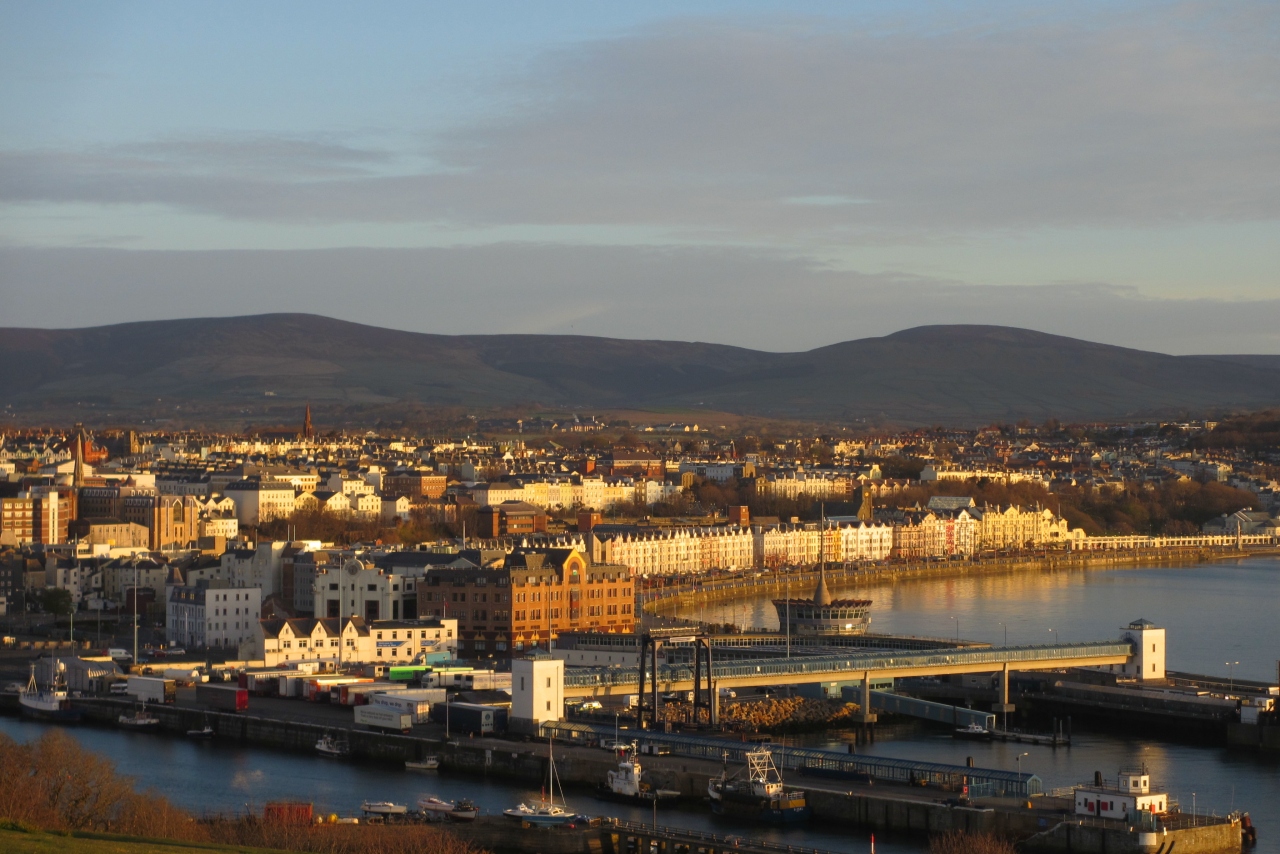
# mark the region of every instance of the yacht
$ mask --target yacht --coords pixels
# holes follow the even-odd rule
[[[81,712],[72,708],[65,680],[65,666],[59,659],[53,661],[53,679],[47,687],[41,688],[37,685],[35,674],[35,663],[31,664],[29,680],[25,688],[17,694],[22,714],[38,719],[66,723],[73,723],[81,720]]]
[[[515,808],[504,810],[503,814],[509,818],[536,826],[549,827],[570,825],[577,819],[576,814],[568,810],[561,786],[560,803],[555,802],[558,777],[555,768],[553,739],[549,737],[548,776],[548,785],[544,791],[544,798],[536,803],[521,803]]]
[[[376,802],[366,801],[362,803],[362,811],[368,814],[384,816],[403,815],[407,813],[407,806],[388,802]]]
[[[417,805],[422,812],[429,817],[441,818],[446,817],[459,821],[473,821],[479,814],[479,808],[471,801],[467,799],[460,799],[456,802],[448,801],[434,795],[427,795],[418,800]]]

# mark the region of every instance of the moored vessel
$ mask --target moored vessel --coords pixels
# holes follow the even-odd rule
[[[561,803],[555,801],[558,778],[555,767],[553,739],[549,737],[548,774],[548,785],[543,792],[543,798],[535,803],[521,803],[517,807],[502,811],[506,817],[522,821],[534,826],[549,827],[570,825],[576,820],[577,815],[568,809],[561,790]]]
[[[35,664],[31,664],[30,677],[25,689],[18,693],[18,700],[22,714],[37,719],[65,723],[78,722],[81,718],[81,713],[71,707],[70,697],[65,683],[65,667],[59,659],[53,662],[53,678],[47,687],[43,688],[38,686],[35,675]]]
[[[636,741],[621,749],[617,769],[608,772],[606,782],[600,783],[599,793],[612,799],[632,802],[651,803],[678,798],[680,793],[674,790],[658,789],[643,781],[643,770],[638,758],[638,751]]]
[[[118,724],[123,728],[135,731],[151,731],[159,728],[161,722],[159,718],[148,712],[144,706],[140,706],[131,714],[121,714],[118,718]]]
[[[726,766],[719,777],[711,778],[708,783],[708,798],[713,812],[719,815],[731,815],[744,816],[771,823],[792,823],[806,820],[811,813],[804,791],[787,791],[769,750],[764,748],[746,753],[747,764],[745,777],[738,776],[741,770],[730,777]]]
[[[331,758],[339,758],[348,756],[350,753],[350,748],[348,742],[344,739],[336,739],[330,733],[325,733],[316,743],[316,751],[321,756]]]
[[[971,723],[966,726],[955,728],[953,732],[953,737],[960,740],[983,741],[990,741],[993,737],[993,733],[988,729],[976,723]]]

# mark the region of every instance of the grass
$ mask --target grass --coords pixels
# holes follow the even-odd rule
[[[205,854],[270,854],[275,850],[206,843],[187,843],[169,840],[154,840],[105,834],[80,833],[65,835],[55,833],[0,830],[0,850],[9,854]]]

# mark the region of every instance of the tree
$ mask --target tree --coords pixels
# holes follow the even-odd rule
[[[70,615],[72,608],[72,597],[70,592],[64,589],[56,588],[47,588],[40,593],[40,601],[42,609],[46,612],[58,616]]]

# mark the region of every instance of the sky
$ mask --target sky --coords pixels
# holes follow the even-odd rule
[[[999,323],[1169,353],[1280,352],[1280,3],[987,2],[305,3],[5,2],[0,11],[0,326],[78,327],[150,319],[304,310],[389,327],[439,333],[561,333],[710,341],[784,352],[935,323]]]

